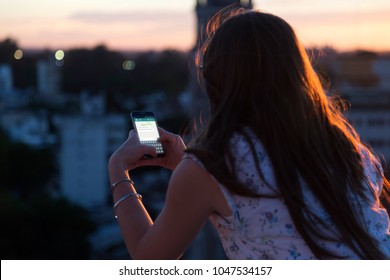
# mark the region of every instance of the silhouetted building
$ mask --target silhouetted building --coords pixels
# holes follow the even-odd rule
[[[212,16],[222,9],[230,5],[233,7],[242,7],[246,9],[252,9],[252,1],[250,0],[242,1],[244,0],[197,0],[196,5],[197,27],[197,46],[199,42],[201,43],[204,38],[205,30],[207,23]]]
[[[197,0],[195,8],[197,19],[196,33],[197,31],[196,42],[193,50],[191,53],[192,57],[189,61],[194,62],[194,58],[197,51],[204,39],[206,25],[210,18],[222,9],[230,5],[232,7],[241,7],[247,9],[252,9],[252,0]],[[211,224],[207,223],[204,228],[193,242],[189,249],[186,253],[185,258],[194,259],[222,259],[226,258],[219,240]],[[191,99],[189,103],[190,105],[190,115],[193,125],[199,125],[201,119],[207,118],[208,110],[207,99],[198,78],[198,72],[195,64],[192,64],[190,68],[190,87]]]
[[[252,1],[250,0],[197,0],[195,10],[197,19],[196,32],[196,40],[194,48],[191,54],[190,62],[193,63],[196,52],[203,42],[207,23],[212,16],[222,9],[230,5],[232,8],[237,7],[248,9],[252,9]],[[195,123],[199,124],[199,116],[207,117],[207,100],[205,94],[202,90],[202,86],[199,85],[198,72],[195,64],[192,64],[190,68],[190,90],[191,94],[190,111],[191,118]]]

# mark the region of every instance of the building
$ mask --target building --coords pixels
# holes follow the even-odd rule
[[[93,211],[106,206],[109,200],[109,184],[107,168],[108,159],[115,149],[119,147],[126,138],[126,134],[128,123],[125,117],[121,115],[93,116],[79,115],[77,116],[62,116],[57,118],[56,122],[59,129],[60,153],[59,160],[61,193],[70,200],[83,206],[89,210]]]
[[[373,73],[378,76],[378,88],[390,90],[390,55],[384,56],[384,55],[379,57],[373,62],[372,69]]]
[[[38,61],[37,66],[37,91],[40,97],[50,101],[54,101],[58,99],[60,95],[61,91],[61,74],[60,69],[61,65],[58,64],[54,57],[54,53],[51,56],[43,60]]]
[[[222,9],[230,5],[234,7],[241,7],[247,9],[252,9],[252,0],[196,0],[196,14],[197,20],[196,33],[197,37],[196,46],[200,43],[200,44],[204,41],[205,30],[207,23],[212,16]]]
[[[205,38],[205,32],[207,23],[211,18],[215,14],[222,9],[230,5],[233,7],[239,7],[247,9],[252,9],[252,1],[250,0],[197,0],[195,9],[196,15],[196,40],[194,48],[190,53],[192,57],[189,59],[190,63],[190,80],[189,84],[191,97],[190,108],[190,119],[192,120],[199,121],[199,116],[205,116],[207,119],[208,110],[207,101],[198,77],[198,71],[194,62],[197,50],[202,44]]]
[[[0,97],[3,95],[13,92],[13,78],[12,69],[10,65],[6,64],[0,64]]]
[[[0,64],[0,111],[5,111],[11,108],[13,109],[24,106],[28,102],[31,95],[31,90],[22,90],[14,88],[14,79],[12,66],[9,64]]]
[[[11,110],[2,112],[0,120],[0,125],[7,133],[12,140],[16,142],[20,142],[30,146],[30,147],[37,148],[46,147],[55,144],[57,141],[57,137],[50,131],[49,122],[49,116],[47,112],[43,110],[39,112],[33,112],[25,110],[19,110],[17,111]]]
[[[119,228],[114,219],[112,209],[112,199],[110,191],[107,165],[109,157],[126,139],[128,128],[128,121],[124,115],[110,115],[83,114],[75,116],[61,116],[56,119],[59,135],[60,148],[59,153],[60,194],[71,201],[80,205],[87,209],[99,228],[89,237],[92,250],[91,259],[127,259],[128,255],[121,236]],[[92,98],[93,108],[100,99]],[[85,105],[87,109],[84,113],[90,112],[91,106]]]
[[[337,59],[333,61],[333,66],[336,82],[336,91],[344,97],[350,105],[350,109],[347,113],[347,117],[351,122],[361,138],[363,142],[369,144],[380,157],[389,170],[390,154],[390,56],[386,55],[363,51],[360,51],[352,53],[340,54]]]
[[[252,9],[252,0],[197,0],[195,9],[197,21],[196,30],[196,42],[194,48],[190,53],[192,57],[189,59],[190,63],[190,75],[189,90],[190,94],[189,111],[190,119],[194,121],[197,127],[198,127],[202,119],[207,118],[208,111],[208,107],[205,93],[204,93],[198,77],[198,71],[194,62],[197,50],[201,45],[204,39],[205,31],[207,23],[212,16],[222,9],[230,5],[233,7],[241,7],[247,9]],[[220,244],[219,238],[217,237],[213,227],[210,223],[207,223],[204,228],[193,242],[187,251],[184,257],[190,259],[224,259],[226,257]]]
[[[348,113],[347,116],[363,141],[371,146],[381,159],[383,164],[386,166],[388,171],[390,171],[390,90],[377,89],[355,89],[343,92],[345,97],[351,105],[351,109]]]

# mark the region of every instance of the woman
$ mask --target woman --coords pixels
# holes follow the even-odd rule
[[[248,259],[390,259],[389,216],[378,200],[383,188],[390,188],[378,160],[360,140],[358,136],[342,115],[336,102],[327,96],[292,28],[281,18],[257,11],[237,10],[228,14],[220,13],[211,20],[207,29],[208,39],[201,50],[202,62],[201,69],[210,106],[210,121],[188,150],[180,137],[160,129],[161,140],[166,150],[165,158],[143,159],[144,153],[155,154],[154,148],[140,145],[135,132],[131,131],[127,140],[110,158],[109,167],[116,213],[127,248],[133,258],[148,259],[179,258],[207,220],[211,220],[218,232],[228,258]],[[141,203],[127,171],[143,165],[158,165],[174,170],[168,187],[165,206],[154,223]]]

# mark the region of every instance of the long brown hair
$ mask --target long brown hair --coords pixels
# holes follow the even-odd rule
[[[245,136],[251,146],[253,156],[256,160],[253,141],[244,128],[249,128],[261,141],[271,159],[279,190],[278,194],[286,203],[296,227],[317,258],[340,258],[320,246],[318,240],[335,240],[323,234],[316,224],[322,222],[304,203],[300,177],[304,180],[332,219],[339,232],[336,238],[346,244],[360,257],[366,259],[384,259],[384,254],[376,246],[364,225],[360,224],[357,210],[350,203],[350,193],[366,200],[364,184],[369,183],[364,174],[362,159],[362,152],[370,157],[373,162],[377,162],[370,150],[361,142],[356,132],[342,115],[340,102],[327,96],[319,79],[312,67],[306,52],[299,42],[291,26],[279,17],[258,11],[246,11],[242,9],[228,13],[224,11],[216,15],[207,26],[208,37],[200,52],[203,61],[201,67],[210,108],[210,118],[207,125],[187,151],[196,155],[215,178],[233,192],[244,195],[261,196],[247,189],[236,178],[234,167],[234,159],[229,146],[229,141],[234,133],[238,132]],[[265,180],[257,159],[256,168],[261,178]],[[388,181],[383,177],[385,189],[389,187]]]

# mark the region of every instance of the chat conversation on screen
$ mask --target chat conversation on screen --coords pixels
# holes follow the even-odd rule
[[[142,141],[156,141],[159,137],[158,130],[155,121],[152,119],[136,119],[135,121],[136,129],[138,133],[141,142]]]

